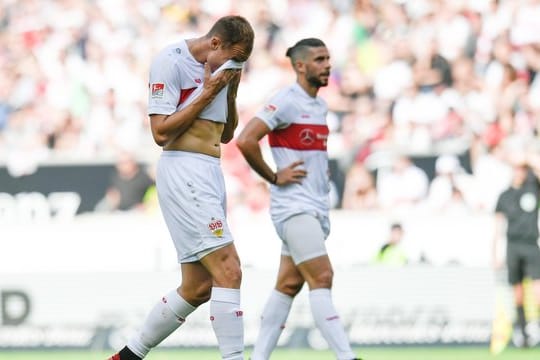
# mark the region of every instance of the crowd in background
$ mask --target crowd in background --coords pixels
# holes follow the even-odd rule
[[[0,0],[0,159],[14,177],[30,173],[42,162],[56,160],[82,162],[117,158],[129,151],[141,162],[153,165],[160,149],[153,143],[146,114],[148,64],[160,48],[176,40],[202,35],[219,16],[234,13],[248,17],[256,32],[255,48],[243,74],[238,95],[240,129],[278,88],[295,80],[284,50],[303,37],[320,37],[331,51],[333,68],[329,86],[319,93],[329,103],[329,153],[344,177],[343,194],[333,194],[333,206],[348,209],[386,209],[420,205],[442,211],[492,211],[498,194],[509,184],[511,170],[506,161],[514,152],[538,151],[540,106],[540,0],[273,0],[261,1],[239,0]],[[264,209],[268,201],[267,186],[250,170],[233,143],[223,147],[223,166],[227,181],[229,206],[246,206],[253,210]],[[434,174],[430,174],[412,160],[427,155],[435,158]]]

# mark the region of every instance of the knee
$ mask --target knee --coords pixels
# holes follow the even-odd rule
[[[208,280],[200,283],[195,287],[188,289],[184,287],[181,288],[181,294],[184,299],[185,300],[192,305],[197,307],[204,303],[208,302],[211,296],[212,280]]]
[[[240,287],[242,279],[242,271],[240,267],[239,266],[232,269],[228,272],[228,276],[227,280],[231,283],[231,287],[238,288]]]
[[[332,269],[326,269],[322,271],[321,271],[313,277],[311,282],[310,284],[310,288],[330,288],[332,287],[333,277],[334,274]]]
[[[211,286],[209,286],[199,289],[199,290],[196,294],[196,298],[198,302],[198,305],[208,302],[211,296]]]
[[[234,267],[229,268],[217,277],[213,278],[217,287],[232,288],[240,288],[241,283],[242,279],[242,272],[240,266]]]
[[[524,296],[522,292],[520,293],[515,293],[514,296],[514,300],[517,306],[518,305],[523,305],[524,303]]]
[[[286,279],[279,281],[276,287],[278,291],[291,297],[295,297],[301,290],[305,281],[301,278],[298,279]]]

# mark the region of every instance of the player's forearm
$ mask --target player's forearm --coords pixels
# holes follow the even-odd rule
[[[230,100],[229,98],[228,103],[228,117],[226,122],[224,128],[221,138],[221,143],[227,143],[232,140],[234,136],[234,132],[237,127],[238,123],[238,115],[235,103],[235,100]]]
[[[211,102],[213,98],[202,94],[190,104],[181,110],[173,113],[170,115],[151,115],[151,121],[152,133],[155,141],[158,145],[163,146],[176,139],[188,130],[203,109]]]
[[[264,160],[262,154],[261,149],[257,141],[251,140],[241,140],[237,144],[244,157],[252,169],[263,178],[267,181],[271,183],[275,183],[275,173],[270,167]]]

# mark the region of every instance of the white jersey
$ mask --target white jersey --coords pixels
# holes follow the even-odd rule
[[[224,123],[227,121],[228,111],[228,105],[227,94],[229,85],[227,83],[215,97],[210,104],[209,104],[199,113],[198,118]],[[212,73],[212,76],[226,69],[243,69],[243,63],[232,60],[228,60]],[[180,109],[188,105],[202,93],[204,86],[202,83],[189,96],[184,102],[180,104]]]
[[[280,222],[295,214],[304,213],[311,213],[319,217],[328,217],[329,205],[329,179],[327,145],[327,139],[329,132],[326,121],[328,109],[324,100],[319,97],[311,97],[296,83],[279,91],[255,116],[267,124],[272,131],[268,136],[269,143],[275,163],[278,169],[286,167],[298,160],[304,160],[303,166],[307,172],[307,177],[303,179],[301,184],[293,184],[285,186],[271,186],[271,215],[274,222]]]
[[[169,115],[179,110],[181,105],[198,86],[203,83],[204,77],[204,65],[200,63],[193,57],[188,48],[186,41],[182,41],[168,46],[158,53],[150,66],[149,84],[148,115],[157,114]]]
[[[185,107],[201,94],[203,89],[204,65],[198,62],[189,51],[186,40],[173,44],[162,50],[156,57],[152,63],[150,71],[150,88],[148,104],[148,114],[158,114],[169,115]],[[213,101],[204,108],[198,116],[199,118],[222,123],[226,123],[228,114],[227,94],[228,84],[216,96]],[[228,60],[213,72],[212,76],[225,69],[242,69],[244,63]]]

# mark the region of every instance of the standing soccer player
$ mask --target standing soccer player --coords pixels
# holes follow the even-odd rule
[[[251,119],[237,139],[237,145],[251,167],[271,184],[271,216],[277,232],[283,243],[277,282],[263,310],[261,326],[251,360],[267,360],[275,347],[289,313],[294,298],[300,291],[304,282],[308,283],[311,309],[316,324],[339,360],[350,360],[355,358],[342,324],[332,302],[331,293],[333,271],[325,246],[325,240],[329,233],[329,178],[327,148],[326,143],[329,131],[326,123],[327,105],[317,94],[320,87],[327,85],[330,73],[330,57],[326,45],[319,39],[308,38],[300,41],[287,50],[286,56],[290,59],[297,77],[296,82],[280,91]],[[278,171],[274,172],[263,158],[259,142],[267,134]]]
[[[198,306],[210,300],[211,322],[218,341],[222,359],[243,360],[243,323],[240,301],[241,270],[240,263],[226,220],[226,199],[223,175],[220,166],[220,143],[227,143],[232,139],[238,118],[235,102],[242,64],[251,54],[254,37],[252,26],[241,16],[228,16],[219,19],[205,36],[187,40],[168,46],[158,54],[151,65],[150,76],[149,113],[154,140],[163,150],[157,169],[156,182],[160,205],[181,265],[182,283],[163,297],[149,313],[138,334],[130,339],[120,352],[112,356],[111,360],[136,360],[144,358],[148,352],[178,328]]]
[[[509,283],[513,286],[514,299],[516,310],[516,321],[514,326],[513,335],[516,346],[522,347],[533,346],[538,342],[538,338],[531,339],[527,333],[524,303],[524,292],[523,281],[525,277],[530,277],[532,281],[533,296],[536,307],[540,310],[540,249],[538,243],[539,238],[538,217],[540,194],[540,158],[528,155],[526,160],[514,160],[513,167],[513,176],[511,186],[499,196],[496,207],[496,228],[493,254],[494,258],[494,263],[498,268],[497,253],[497,245],[500,239],[506,238],[507,243],[506,250],[506,260]]]

